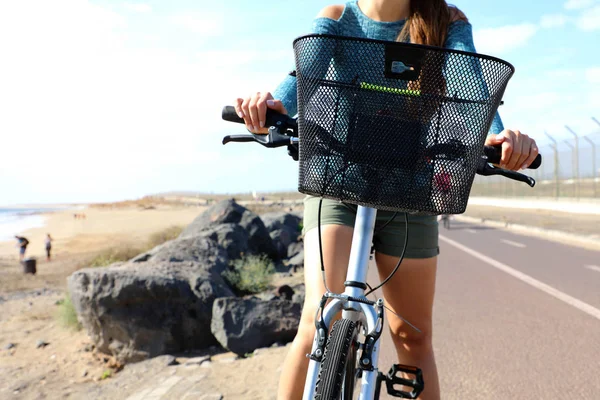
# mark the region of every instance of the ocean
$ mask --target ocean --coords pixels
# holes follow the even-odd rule
[[[45,216],[40,214],[41,213],[55,211],[58,209],[52,208],[0,208],[0,241],[7,241],[13,239],[15,235],[17,235],[29,229],[45,226]]]

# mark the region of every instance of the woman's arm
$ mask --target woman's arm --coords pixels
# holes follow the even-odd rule
[[[338,34],[338,21],[342,14],[344,9],[344,5],[331,5],[324,8],[314,19],[311,32],[318,34]],[[297,114],[297,84],[295,76],[288,75],[277,87],[273,92],[274,99],[280,99],[287,110],[289,115],[294,116]]]
[[[245,98],[240,98],[236,99],[234,107],[240,118],[243,118],[247,128],[251,132],[265,134],[269,131],[264,127],[266,111],[269,108],[282,113],[286,113],[293,116],[297,115],[297,86],[295,76],[288,75],[278,86],[273,92],[259,92]],[[328,34],[337,34],[337,20],[344,10],[344,6],[328,6],[321,11],[313,23],[313,33]]]

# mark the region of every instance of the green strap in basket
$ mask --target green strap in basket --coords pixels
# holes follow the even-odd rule
[[[365,89],[369,90],[378,91],[395,94],[405,95],[412,96],[421,96],[421,91],[419,90],[401,89],[382,86],[364,82],[361,82],[360,85],[361,89]]]

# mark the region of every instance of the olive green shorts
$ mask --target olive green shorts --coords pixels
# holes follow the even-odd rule
[[[438,224],[436,216],[424,216],[408,214],[408,238],[405,258],[411,258],[418,259],[435,257],[439,254],[438,237]],[[377,229],[382,226],[393,216],[394,212],[390,211],[378,211],[376,219],[373,241],[375,251],[391,256],[400,257],[403,250],[406,230],[404,213],[398,213],[393,221],[380,230]],[[323,199],[321,211],[321,225],[344,225],[354,227],[357,206],[329,199]],[[315,228],[318,224],[319,197],[307,196],[304,200],[304,210],[303,233]]]

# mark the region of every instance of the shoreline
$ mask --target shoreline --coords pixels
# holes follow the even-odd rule
[[[0,243],[14,241],[14,236],[16,235],[23,236],[29,230],[37,228],[43,228],[47,223],[48,217],[51,212],[31,212],[33,213],[12,214],[16,216],[16,220],[0,221]]]
[[[54,204],[36,205],[32,204],[26,205],[20,205],[4,206],[0,207],[0,224],[0,244],[8,242],[14,242],[14,235],[25,236],[29,230],[46,227],[50,216],[58,212],[64,212],[82,209],[86,209],[89,205],[79,205],[76,208],[65,204]]]
[[[45,258],[45,236],[49,233],[53,239],[52,246],[53,257],[63,257],[78,254],[83,254],[137,242],[145,239],[149,235],[173,225],[186,225],[203,211],[204,207],[162,206],[158,206],[152,209],[145,209],[133,207],[118,209],[106,209],[91,207],[85,207],[85,219],[73,217],[78,212],[71,208],[55,210],[46,212],[42,211],[33,215],[22,216],[10,222],[8,226],[3,228],[0,222],[0,259],[7,260],[18,260],[18,255],[14,235],[26,236],[30,243],[27,249],[26,257]]]

